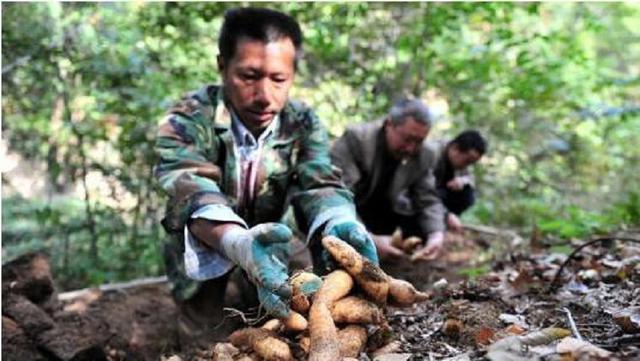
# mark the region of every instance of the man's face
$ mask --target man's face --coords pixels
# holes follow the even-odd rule
[[[395,125],[388,119],[385,123],[385,134],[388,150],[395,159],[401,159],[416,155],[423,141],[428,134],[429,130],[429,126],[417,121],[412,117],[407,117],[403,123]]]
[[[255,133],[267,128],[275,117],[283,108],[288,98],[289,91],[292,85],[295,73],[294,63],[295,57],[295,47],[289,38],[284,38],[277,41],[266,43],[246,38],[238,42],[234,56],[227,64],[222,58],[218,57],[218,64],[223,80],[225,95],[238,116],[249,130]]]
[[[458,146],[458,145],[454,143],[447,150],[448,159],[452,166],[456,169],[462,169],[467,167],[479,161],[482,155],[478,151],[474,149],[470,149],[466,151],[461,151]]]

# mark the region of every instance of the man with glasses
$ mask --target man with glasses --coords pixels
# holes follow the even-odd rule
[[[443,245],[445,225],[444,221],[445,211],[437,192],[433,172],[437,159],[435,153],[423,143],[432,126],[432,116],[428,107],[418,99],[397,101],[385,119],[356,125],[347,129],[344,135],[335,142],[331,151],[332,161],[343,170],[343,181],[354,191],[357,214],[372,235],[380,257],[402,257],[404,253],[391,245],[391,235],[399,226],[403,237],[417,236],[426,242],[413,258],[429,260],[437,257]]]

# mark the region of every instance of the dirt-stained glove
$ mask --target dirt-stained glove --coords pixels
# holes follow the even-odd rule
[[[322,236],[332,235],[348,243],[358,251],[362,255],[377,265],[379,262],[378,256],[374,242],[365,228],[361,223],[354,221],[336,221],[332,220],[327,223]]]
[[[292,231],[283,224],[275,223],[264,223],[247,230],[236,228],[224,233],[220,241],[223,254],[243,269],[257,288],[260,302],[268,313],[276,317],[286,317],[289,313],[289,300],[291,296],[291,288],[288,282],[288,275],[287,271],[290,252],[290,241],[292,237]]]

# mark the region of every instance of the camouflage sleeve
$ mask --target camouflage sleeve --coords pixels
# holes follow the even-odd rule
[[[446,210],[438,195],[435,184],[435,178],[431,169],[428,169],[411,191],[416,207],[419,211],[418,216],[418,221],[425,237],[434,232],[445,230],[444,218]]]
[[[221,169],[215,163],[218,150],[218,145],[211,129],[202,113],[197,110],[197,103],[193,100],[183,100],[188,103],[187,111],[170,113],[162,122],[159,127],[156,141],[155,150],[159,158],[154,171],[157,180],[160,186],[170,197],[165,218],[163,224],[168,231],[181,232],[189,216],[196,210],[207,205],[218,205],[222,207],[227,207],[228,203],[218,184],[221,178]]]
[[[327,133],[321,125],[319,120],[312,111],[307,111],[307,129],[301,141],[296,170],[300,187],[300,191],[293,196],[292,203],[296,212],[302,214],[302,228],[308,235],[308,239],[328,221],[334,218],[344,218],[356,220],[355,209],[351,192],[347,190],[342,182],[339,170],[331,164],[328,147],[329,143]]]

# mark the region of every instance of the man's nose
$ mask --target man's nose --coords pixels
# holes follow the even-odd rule
[[[270,104],[270,97],[269,83],[266,79],[262,79],[255,84],[254,93],[254,102],[262,106],[266,106]]]

